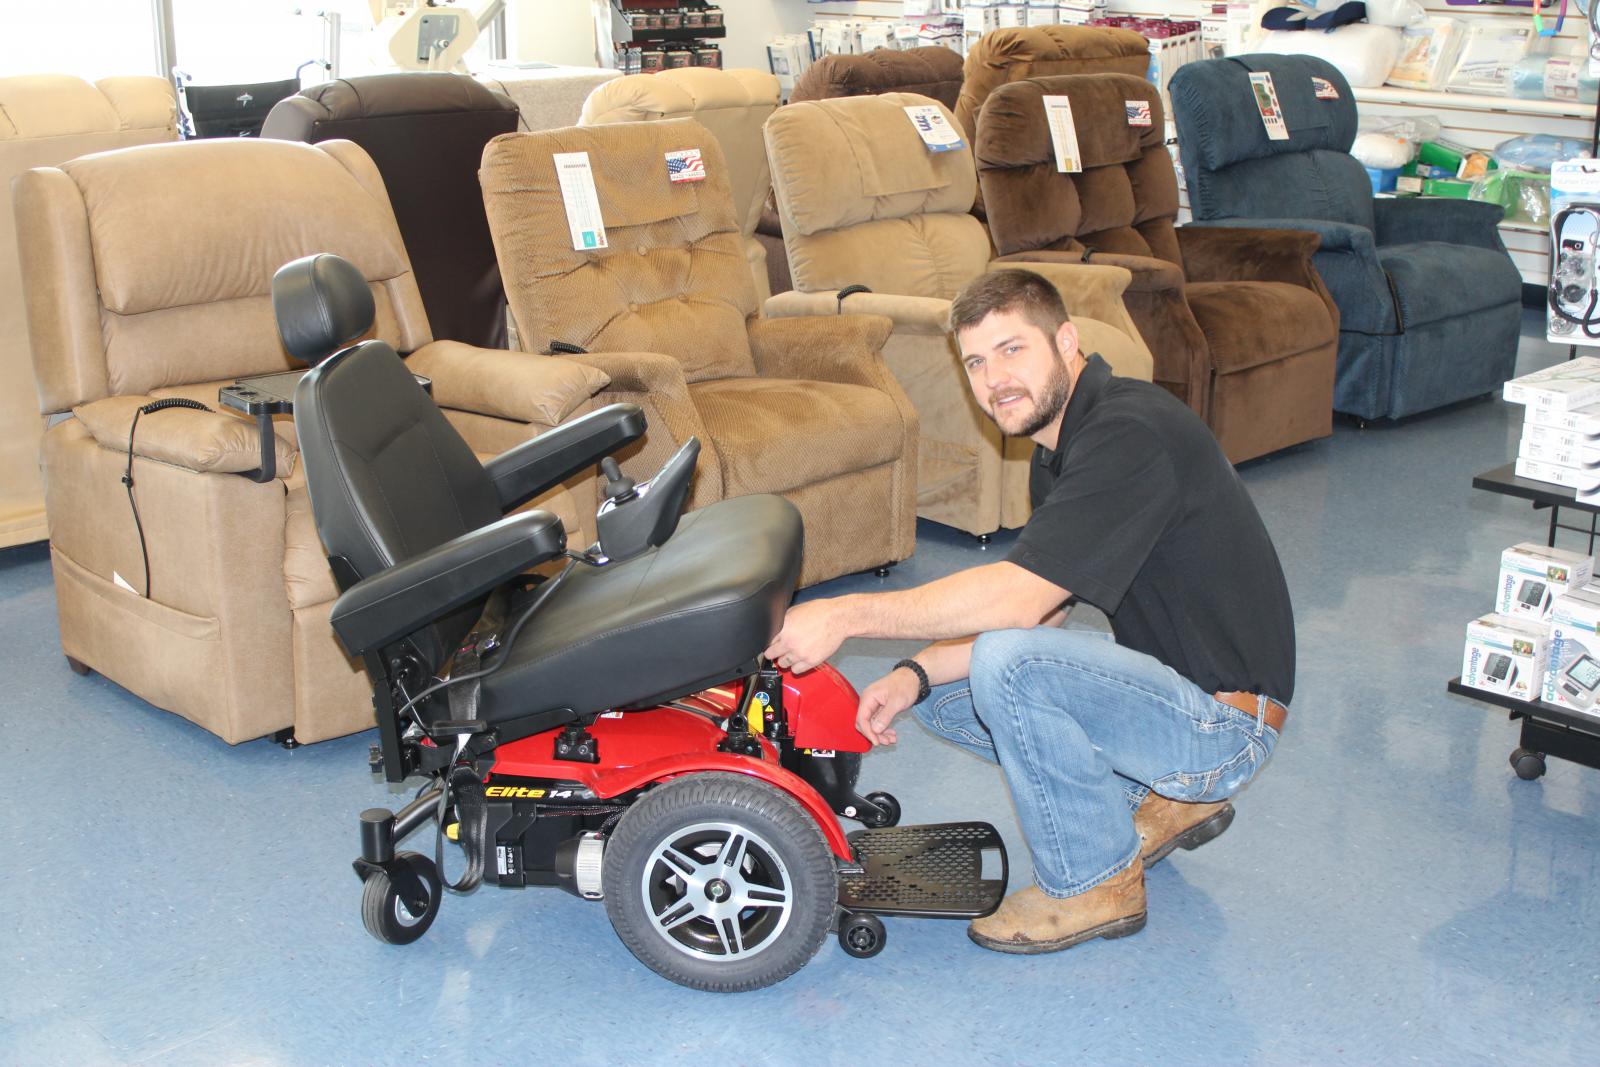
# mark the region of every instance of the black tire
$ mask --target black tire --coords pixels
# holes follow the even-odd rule
[[[898,826],[901,816],[901,807],[896,797],[889,793],[880,791],[867,794],[864,799],[884,811],[883,817],[868,817],[861,820],[864,826],[871,828],[884,828]]]
[[[1512,767],[1519,778],[1525,780],[1534,780],[1542,776],[1546,771],[1546,763],[1545,758],[1542,754],[1518,747],[1511,755],[1509,761]]]
[[[860,912],[847,915],[838,932],[838,939],[843,950],[850,956],[863,959],[872,957],[881,952],[886,942],[886,930],[880,918],[875,914]]]
[[[698,773],[679,778],[653,789],[627,811],[608,842],[602,863],[605,906],[617,935],[638,960],[662,976],[683,986],[714,992],[746,991],[768,986],[790,976],[813,957],[827,937],[837,899],[837,875],[833,856],[815,819],[793,797],[758,779],[730,773]],[[736,894],[759,903],[732,911],[731,900],[718,894]],[[734,862],[707,874],[700,873],[730,859]]]
[[[398,945],[414,942],[424,934],[437,916],[442,897],[442,883],[433,860],[414,852],[407,851],[396,854],[396,861],[406,863],[422,881],[427,893],[426,905],[420,915],[413,913],[401,898],[388,874],[381,870],[369,875],[364,882],[361,908],[363,924],[371,935],[384,943]]]

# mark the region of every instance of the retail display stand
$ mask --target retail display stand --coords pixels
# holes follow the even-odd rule
[[[722,66],[721,48],[713,42],[726,36],[722,8],[709,0],[592,0],[596,24],[597,58],[601,66],[634,74],[691,66]]]
[[[1446,683],[1449,692],[1506,709],[1511,720],[1522,720],[1519,746],[1510,754],[1509,762],[1520,778],[1533,780],[1544,774],[1548,755],[1600,770],[1600,718],[1541,701],[1526,701],[1481,689],[1463,686],[1459,676]],[[1513,463],[1478,474],[1472,481],[1473,488],[1532,501],[1534,509],[1551,509],[1547,544],[1554,548],[1557,530],[1564,529],[1587,535],[1592,556],[1597,532],[1595,517],[1600,511],[1600,504],[1577,503],[1574,491],[1558,485],[1516,477]],[[1564,508],[1588,512],[1591,522],[1585,527],[1560,523],[1560,511]]]

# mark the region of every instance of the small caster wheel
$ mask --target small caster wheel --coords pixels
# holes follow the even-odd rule
[[[441,879],[433,861],[417,853],[408,851],[396,854],[396,861],[406,863],[422,882],[425,900],[406,903],[386,872],[380,870],[368,876],[364,883],[361,908],[363,923],[370,934],[384,943],[397,945],[413,943],[426,932],[438,913],[442,895]]]
[[[1546,773],[1546,761],[1543,754],[1535,752],[1519,747],[1511,753],[1509,761],[1517,776],[1524,780],[1535,780]]]
[[[81,676],[86,676],[92,673],[92,669],[86,664],[68,655],[66,659],[68,665],[74,674]]]
[[[992,535],[988,533],[980,533],[973,536],[979,545],[986,546],[992,542]]]
[[[884,828],[897,826],[901,817],[901,807],[897,799],[893,795],[886,792],[874,792],[867,795],[864,799],[880,811],[882,815],[874,815],[864,812],[861,820],[864,826],[871,828]]]
[[[842,948],[851,957],[863,959],[872,957],[881,952],[886,942],[886,930],[879,916],[868,913],[852,913],[845,920],[838,931],[838,938]]]

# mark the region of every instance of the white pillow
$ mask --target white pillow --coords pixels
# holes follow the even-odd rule
[[[1396,27],[1354,22],[1331,32],[1274,30],[1267,33],[1255,51],[1264,53],[1314,56],[1325,60],[1341,71],[1353,88],[1382,86],[1399,58],[1402,48],[1401,31]]]

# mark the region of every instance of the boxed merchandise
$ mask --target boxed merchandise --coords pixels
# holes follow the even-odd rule
[[[1388,75],[1387,84],[1409,89],[1428,90],[1442,89],[1451,71],[1463,37],[1463,24],[1454,18],[1428,18],[1418,25],[1404,27],[1402,34],[1402,50],[1400,58]]]
[[[1468,624],[1461,678],[1462,685],[1525,700],[1539,699],[1551,645],[1548,627],[1531,621],[1498,614],[1488,614]]]
[[[1558,597],[1552,608],[1548,669],[1542,687],[1542,700],[1589,714],[1600,714],[1595,700],[1600,691],[1600,588],[1588,586]]]
[[[1506,95],[1510,90],[1510,80],[1513,67],[1526,55],[1533,38],[1533,29],[1528,26],[1506,26],[1496,23],[1474,23],[1467,27],[1455,65],[1446,85],[1450,90]]]
[[[1600,402],[1600,356],[1581,356],[1507,381],[1503,388],[1504,399],[1509,402],[1552,411],[1566,411]]]
[[[1600,404],[1565,410],[1560,410],[1531,406],[1525,408],[1524,436],[1533,428],[1547,428],[1571,434],[1584,439],[1594,439],[1600,442]]]
[[[1496,613],[1541,622],[1549,621],[1552,605],[1556,598],[1588,584],[1592,575],[1593,561],[1589,556],[1526,541],[1506,549],[1502,555],[1496,606]]]

